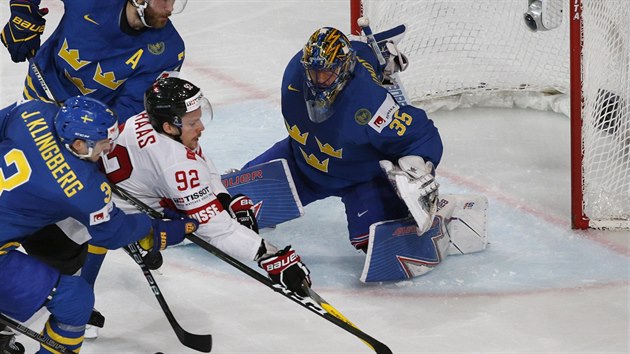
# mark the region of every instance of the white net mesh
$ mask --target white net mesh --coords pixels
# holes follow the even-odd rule
[[[475,105],[514,106],[553,110],[569,114],[568,96],[570,84],[569,63],[569,8],[576,0],[543,0],[544,11],[561,7],[563,11],[561,25],[553,30],[533,32],[528,29],[523,20],[528,4],[527,0],[364,0],[364,14],[369,18],[373,32],[391,28],[402,23],[407,24],[407,33],[398,48],[410,58],[410,66],[401,76],[411,100],[428,111]],[[612,220],[613,224],[602,224],[606,226],[628,227],[630,223],[630,121],[629,115],[630,85],[628,74],[630,50],[630,0],[583,0],[584,47],[583,52],[583,109],[584,125],[582,130],[584,151],[583,172],[584,186],[583,193],[585,214],[593,220]],[[549,23],[557,24],[559,19],[548,17]]]
[[[630,0],[608,0],[606,1],[585,1],[583,20],[583,85],[582,90],[584,99],[583,110],[584,123],[582,129],[583,149],[584,211],[591,219],[614,220],[630,220],[630,122],[629,105],[630,83],[628,72],[630,61]]]
[[[569,82],[569,58],[568,25],[552,31],[532,33],[524,24],[523,15],[527,7],[526,0],[364,0],[364,9],[374,32],[390,28],[403,23],[407,24],[407,31],[400,45],[401,51],[407,55],[411,61],[409,69],[400,75],[413,101],[421,105],[427,101],[432,105],[444,103],[450,108],[453,103],[487,98],[483,96],[489,93],[497,93],[501,96],[520,96],[529,97],[533,93],[555,94],[568,92]]]

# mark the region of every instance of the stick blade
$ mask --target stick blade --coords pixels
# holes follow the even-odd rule
[[[207,353],[211,352],[212,346],[212,335],[202,335],[194,334],[189,332],[183,331],[176,331],[176,335],[182,344],[192,349],[202,352]]]

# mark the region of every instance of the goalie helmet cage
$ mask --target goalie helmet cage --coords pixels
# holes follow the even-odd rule
[[[571,198],[572,224],[573,228],[630,229],[630,0],[585,1],[581,0],[542,0],[543,10],[556,10],[559,18],[554,22],[548,13],[543,12],[543,19],[560,26],[549,30],[533,32],[527,28],[524,19],[530,0],[350,0],[352,34],[360,34],[356,20],[363,15],[369,18],[373,33],[405,23],[408,27],[399,48],[410,60],[409,68],[400,74],[410,99],[415,105],[429,111],[475,106],[521,107],[557,111],[571,117]]]

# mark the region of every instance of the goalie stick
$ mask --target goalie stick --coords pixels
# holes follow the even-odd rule
[[[360,17],[357,21],[357,23],[365,35],[368,44],[374,53],[380,66],[382,72],[386,65],[386,60],[371,29],[368,17]],[[383,84],[383,85],[402,107],[409,104],[408,96],[397,73],[390,74],[391,83]],[[404,33],[405,29],[404,24],[385,32],[391,35],[396,32],[397,34]],[[380,33],[381,37],[386,33],[382,32]]]
[[[76,353],[70,350],[60,343],[50,338],[45,337],[41,334],[36,332],[29,328],[9,318],[2,314],[0,314],[0,323],[1,323],[30,338],[46,346],[51,348],[60,353],[65,354],[73,354]]]
[[[176,335],[180,342],[184,345],[190,348],[198,351],[207,353],[211,351],[212,347],[212,337],[210,334],[206,335],[200,335],[191,333],[183,329],[180,324],[176,320],[149,269],[142,258],[138,244],[135,242],[124,247],[125,252],[134,259],[134,260],[141,268],[146,279]]]
[[[351,322],[331,305],[318,295],[315,291],[310,288],[305,289],[310,295],[310,297],[303,297],[288,289],[278,284],[272,282],[270,279],[214,246],[206,242],[194,234],[187,234],[186,238],[254,279],[265,285],[272,290],[288,298],[303,307],[352,334],[361,340],[378,354],[392,354],[392,351],[384,344],[362,331]],[[150,207],[123,189],[112,184],[112,188],[113,192],[133,205],[139,210],[155,218],[163,218],[163,215]]]

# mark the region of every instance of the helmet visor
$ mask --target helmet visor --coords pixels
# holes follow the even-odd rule
[[[202,114],[206,117],[203,117],[207,120],[212,120],[213,116],[213,112],[212,107],[208,99],[203,95],[202,90],[193,96],[185,100],[186,112],[191,112],[201,107]]]
[[[200,121],[204,124],[212,120],[213,118],[213,110],[209,101],[200,90],[195,95],[185,100],[184,102],[186,109],[185,114],[187,114],[199,110],[201,114],[200,117]],[[182,129],[182,122],[181,117],[175,116],[172,124]]]
[[[335,112],[335,108],[330,99],[325,99],[320,96],[322,95],[315,95],[309,90],[305,90],[304,95],[307,111],[310,120],[315,123],[321,123],[329,119]]]

